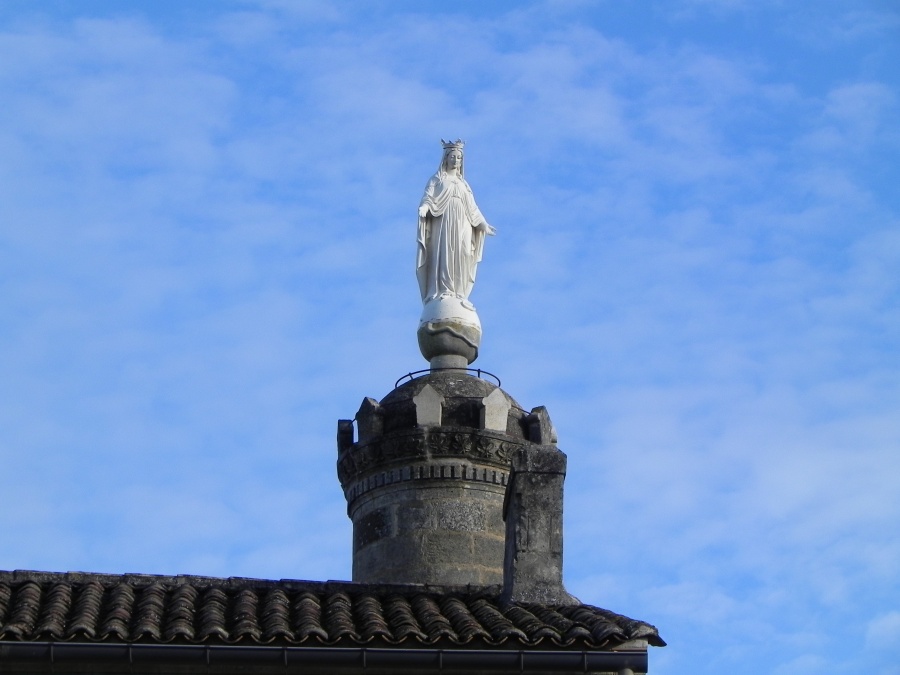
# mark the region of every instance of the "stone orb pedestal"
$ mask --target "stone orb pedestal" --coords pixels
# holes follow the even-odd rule
[[[464,368],[477,358],[482,334],[481,324],[478,316],[472,305],[454,297],[440,297],[429,302],[423,308],[417,333],[419,347],[422,354],[430,363],[432,368]]]

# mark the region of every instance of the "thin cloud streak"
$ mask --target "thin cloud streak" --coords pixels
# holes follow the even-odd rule
[[[898,491],[900,290],[895,118],[900,90],[871,12],[820,9],[808,20],[823,35],[841,32],[843,43],[826,47],[811,33],[787,44],[782,33],[800,21],[795,10],[777,5],[683,3],[675,13],[650,8],[641,24],[614,10],[575,3],[531,3],[513,10],[433,12],[368,8],[359,16],[335,5],[233,2],[186,17],[148,8],[123,14],[23,15],[0,32],[0,346],[0,511],[10,514],[0,567],[347,579],[351,531],[334,471],[334,422],[352,416],[364,396],[385,396],[399,375],[422,367],[414,336],[418,301],[412,269],[415,206],[447,134],[468,139],[467,175],[497,236],[489,241],[473,298],[486,329],[479,366],[496,373],[522,406],[548,405],[568,456],[566,579],[581,599],[657,623],[671,647],[652,653],[652,672],[816,672],[857,663],[876,673],[891,673],[900,556]],[[844,53],[841,69],[803,72],[790,64]],[[756,38],[742,51],[722,38],[729,30]]]

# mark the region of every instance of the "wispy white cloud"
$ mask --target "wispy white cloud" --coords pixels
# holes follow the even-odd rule
[[[353,415],[363,396],[383,396],[402,373],[421,367],[414,338],[417,300],[412,272],[414,208],[447,134],[468,139],[467,172],[483,211],[500,232],[489,244],[474,297],[486,329],[481,361],[525,407],[548,404],[569,459],[566,578],[576,596],[658,623],[672,646],[654,656],[654,671],[812,672],[845,659],[850,643],[876,672],[890,672],[885,653],[894,629],[898,551],[898,358],[897,204],[893,189],[897,86],[874,61],[854,75],[802,77],[761,48],[745,54],[723,46],[720,29],[750,30],[797,18],[781,5],[722,7],[708,27],[699,8],[667,20],[653,13],[654,36],[633,25],[615,32],[590,5],[550,3],[451,14],[369,8],[360,15],[328,4],[236,3],[195,15],[191,30],[176,29],[151,12],[44,21],[25,18],[0,34],[0,383],[0,510],[16,514],[0,547],[0,566],[321,578],[349,577],[349,528],[334,471],[334,421]],[[834,636],[831,618],[839,613],[848,633]],[[841,17],[825,11],[817,21],[832,25]]]

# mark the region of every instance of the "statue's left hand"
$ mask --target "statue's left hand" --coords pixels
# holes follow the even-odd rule
[[[479,229],[482,229],[487,235],[492,236],[496,235],[497,229],[485,222],[483,222],[479,227]]]

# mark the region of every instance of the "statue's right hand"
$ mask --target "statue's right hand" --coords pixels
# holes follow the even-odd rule
[[[426,217],[428,213],[428,209],[427,205],[424,205],[424,204],[419,207],[418,214],[420,218],[424,218]]]

